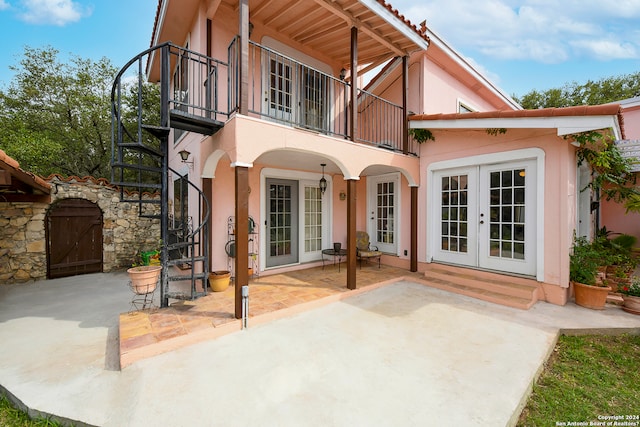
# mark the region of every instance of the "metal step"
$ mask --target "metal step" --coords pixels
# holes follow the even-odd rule
[[[181,110],[173,109],[170,112],[170,124],[172,128],[198,133],[206,135],[211,135],[215,133],[223,127],[224,123],[217,120],[188,113]]]
[[[184,258],[168,260],[167,265],[171,266],[183,264],[191,264],[197,262],[201,262],[205,260],[205,256],[195,256],[197,257],[189,258]]]
[[[143,188],[147,188],[160,190],[162,188],[161,184],[142,183],[132,182],[124,182],[116,181],[110,184],[115,185],[120,187]]]
[[[170,129],[169,127],[166,127],[151,125],[142,124],[141,126],[143,130],[147,131],[148,132],[154,136],[158,138],[161,138],[169,135]]]
[[[162,169],[159,167],[150,166],[130,163],[113,163],[111,168],[116,168],[132,170],[149,172],[156,173],[159,175],[162,173]]]
[[[171,281],[190,281],[193,279],[192,278],[196,280],[203,280],[208,278],[208,273],[196,273],[192,275],[191,274],[181,275],[172,275],[168,276],[168,280]]]
[[[126,148],[137,151],[143,152],[150,155],[158,157],[163,157],[163,153],[153,148],[143,144],[139,142],[125,143],[121,142],[116,145],[121,148]],[[144,124],[143,127],[144,129]]]
[[[189,293],[179,292],[167,292],[166,297],[170,299],[185,300],[194,300],[200,297],[205,296],[208,294],[205,292],[194,292],[193,294]]]

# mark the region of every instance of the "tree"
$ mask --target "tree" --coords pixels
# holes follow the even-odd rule
[[[117,70],[106,57],[95,61],[74,56],[66,63],[60,61],[58,51],[52,47],[40,48],[26,47],[18,66],[11,67],[16,73],[7,90],[0,93],[0,146],[6,153],[20,162],[22,168],[44,176],[52,174],[87,176],[110,178],[111,140],[111,89]],[[126,91],[124,101],[130,111],[135,111],[137,103],[137,86]],[[157,85],[148,84],[145,88],[150,103],[159,102]],[[131,113],[128,119],[131,123],[137,123],[137,116]]]
[[[583,84],[575,82],[568,83],[560,88],[554,88],[543,91],[533,90],[519,98],[515,96],[515,100],[526,109],[533,109],[553,107],[564,107],[584,105],[598,105],[618,101],[640,95],[640,72],[632,74],[610,77],[595,81],[590,80]]]

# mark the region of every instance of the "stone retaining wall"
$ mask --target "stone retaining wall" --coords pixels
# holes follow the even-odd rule
[[[104,179],[84,178],[73,177],[65,179],[58,176],[52,176],[47,180],[52,186],[52,204],[26,203],[0,203],[0,284],[17,283],[45,279],[47,271],[45,224],[46,215],[51,206],[62,199],[77,198],[88,200],[94,203],[101,209],[103,216],[103,271],[107,272],[123,269],[130,266],[138,251],[155,249],[159,247],[160,239],[160,220],[138,217],[138,204],[119,201],[119,192]],[[159,205],[146,205],[145,213],[155,213],[159,211]]]

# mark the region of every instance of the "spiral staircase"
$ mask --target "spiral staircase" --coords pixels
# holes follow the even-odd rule
[[[169,139],[178,139],[183,132],[194,132],[210,136],[221,129],[229,115],[218,108],[218,82],[221,70],[226,71],[226,64],[201,54],[169,43],[165,43],[151,48],[139,54],[127,63],[116,76],[112,89],[112,173],[111,182],[120,188],[120,200],[137,205],[140,217],[159,219],[161,226],[161,256],[162,270],[160,292],[161,307],[169,306],[170,300],[194,300],[206,294],[209,266],[209,228],[211,207],[206,196],[195,183],[188,181],[185,187],[192,194],[197,193],[197,211],[193,210],[196,203],[190,203],[189,217],[174,218],[169,210],[169,178],[182,176],[179,172],[169,167]],[[144,194],[160,192],[160,199]]]

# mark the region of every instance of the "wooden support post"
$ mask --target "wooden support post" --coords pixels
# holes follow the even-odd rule
[[[248,198],[249,194],[248,173],[248,167],[235,166],[235,269],[235,319],[242,319],[242,286],[248,285],[248,241],[249,237],[248,232]]]
[[[408,77],[408,67],[409,59],[406,55],[402,59],[402,111],[403,109],[402,115],[403,119],[402,128],[402,150],[405,155],[409,153],[408,123],[408,92],[409,88]]]
[[[356,289],[356,181],[354,180],[347,180],[347,289]]]
[[[356,27],[351,27],[351,55],[350,59],[351,75],[351,89],[350,93],[351,103],[350,118],[349,122],[350,128],[349,137],[351,141],[356,141],[358,133],[358,120],[357,109],[358,89],[357,85],[358,75],[357,69],[358,65],[358,31]]]
[[[418,188],[419,187],[415,186],[410,187],[411,195],[411,207],[410,205],[411,213],[410,226],[411,230],[410,253],[410,272],[417,272],[418,270],[417,252],[418,240]]]
[[[249,95],[249,84],[248,80],[249,76],[248,63],[249,65],[249,4],[248,0],[239,0],[239,32],[240,36],[239,77],[239,113],[244,115],[248,115]]]

